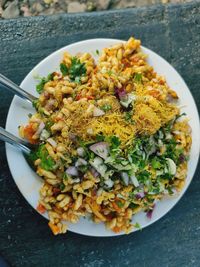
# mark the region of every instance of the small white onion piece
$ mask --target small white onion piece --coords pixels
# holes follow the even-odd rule
[[[170,158],[166,158],[167,163],[169,171],[169,172],[171,175],[175,175],[176,173],[176,166],[175,162],[171,159]]]
[[[105,142],[100,142],[95,144],[94,144],[89,147],[90,150],[100,157],[104,159],[106,159],[108,157],[109,147],[107,143]]]
[[[134,186],[137,187],[139,186],[139,183],[135,175],[131,175],[130,178],[131,181]]]
[[[108,188],[112,188],[114,184],[114,182],[110,179],[108,179],[104,181],[104,183]]]
[[[80,147],[78,148],[77,149],[77,154],[81,157],[83,157],[85,154],[84,148]]]
[[[47,142],[53,146],[54,147],[58,146],[57,145],[56,141],[52,138],[48,138],[47,141]]]
[[[36,135],[40,135],[40,134],[45,127],[44,121],[43,123],[42,121],[39,125],[39,126],[35,134]]]
[[[86,166],[87,165],[87,161],[81,158],[78,158],[78,159],[75,164],[75,167],[84,166],[82,165]]]
[[[76,167],[72,166],[71,166],[67,168],[66,173],[71,176],[78,176],[78,171]]]
[[[129,182],[129,177],[127,173],[126,172],[122,172],[121,175],[123,181],[126,186],[128,186]]]
[[[94,117],[102,116],[105,115],[105,112],[102,110],[96,107],[94,107],[93,114]]]

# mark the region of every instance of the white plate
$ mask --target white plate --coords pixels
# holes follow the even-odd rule
[[[157,54],[146,48],[142,47],[143,52],[147,53],[149,64],[153,66],[158,73],[165,76],[170,87],[176,91],[180,97],[180,106],[183,106],[182,111],[187,113],[187,114],[190,119],[190,125],[192,129],[192,137],[193,141],[191,151],[191,156],[188,165],[188,174],[184,188],[178,197],[173,197],[164,199],[158,202],[153,213],[152,219],[148,219],[143,211],[133,217],[133,222],[138,222],[141,226],[143,228],[153,223],[162,217],[180,200],[190,183],[194,174],[198,161],[200,146],[200,129],[198,112],[193,98],[186,84],[174,68],[167,62]],[[95,51],[113,45],[123,41],[112,39],[92,39],[69,45],[53,53],[38,64],[25,78],[21,84],[22,88],[35,95],[36,93],[35,89],[36,83],[34,79],[34,75],[46,76],[50,73],[56,70],[59,70],[59,64],[63,56],[64,50],[74,55],[79,52],[91,52],[95,57]],[[7,144],[6,147],[7,157],[10,170],[17,185],[22,194],[31,206],[35,209],[38,203],[39,195],[39,190],[42,184],[42,180],[33,172],[25,160],[21,152],[15,149],[11,146]],[[26,124],[28,120],[28,114],[34,112],[34,110],[29,103],[15,96],[11,104],[7,118],[6,129],[12,133],[18,136],[18,126],[21,125]],[[82,219],[76,224],[69,224],[69,230],[81,234],[93,236],[117,236],[112,232],[107,230],[103,224],[96,224],[86,219]]]

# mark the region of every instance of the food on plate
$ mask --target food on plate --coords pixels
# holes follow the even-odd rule
[[[191,144],[191,130],[187,119],[178,106],[178,95],[168,85],[164,77],[157,74],[147,61],[147,57],[141,50],[140,41],[131,37],[127,42],[123,42],[96,52],[98,56],[97,61],[90,53],[80,53],[76,55],[71,55],[66,51],[60,66],[60,71],[51,73],[46,77],[42,78],[36,87],[39,97],[34,103],[36,114],[30,114],[28,124],[19,128],[20,135],[33,144],[38,144],[38,149],[30,154],[30,158],[34,163],[38,175],[44,178],[44,182],[40,191],[40,197],[37,209],[40,213],[48,212],[49,220],[49,226],[55,235],[68,231],[66,222],[77,223],[81,217],[86,217],[91,219],[96,223],[104,222],[107,228],[117,233],[122,231],[128,233],[134,228],[140,227],[139,223],[134,224],[131,222],[133,215],[144,210],[149,220],[157,202],[166,195],[175,195],[183,188],[187,174],[187,165]]]

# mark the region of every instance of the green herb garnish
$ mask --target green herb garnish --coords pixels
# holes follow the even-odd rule
[[[62,182],[60,185],[60,189],[62,192],[65,188],[65,186]]]
[[[116,201],[117,206],[120,208],[122,208],[124,205],[124,203],[120,201]]]
[[[109,140],[111,144],[111,149],[115,149],[119,147],[121,143],[120,139],[116,136],[114,136],[116,135],[112,136],[108,139],[111,139]]]
[[[54,75],[53,74],[52,72],[51,74],[50,74],[46,77],[40,78],[40,80],[39,84],[36,85],[36,91],[40,94],[41,94],[44,88],[44,85],[49,81],[53,80]]]
[[[39,164],[41,168],[46,169],[44,170],[49,171],[54,170],[55,164],[54,160],[52,159],[48,153],[47,149],[46,149],[44,144],[43,144],[39,146],[37,150],[30,153],[29,158],[32,162],[33,162],[39,158],[41,160],[40,164]]]
[[[76,57],[72,57],[71,62],[71,64],[69,68],[63,63],[60,64],[60,70],[63,75],[64,76],[69,75],[69,76],[71,80],[77,82],[75,83],[80,83],[81,79],[81,77],[85,76],[86,72],[86,70],[85,63],[81,63],[80,61],[81,60]]]
[[[68,173],[64,173],[63,175],[63,179],[66,180],[70,177],[66,174]]]
[[[124,117],[126,121],[130,123],[130,124],[134,124],[135,123],[133,119],[132,118],[132,112],[125,112],[125,117]]]
[[[112,106],[108,104],[106,104],[100,107],[103,111],[107,112],[105,111],[108,111],[112,109]]]
[[[35,109],[38,109],[39,103],[38,99],[34,99],[36,100],[33,100],[32,105]]]
[[[68,74],[69,70],[67,66],[63,63],[61,63],[60,66],[60,70],[63,76],[66,76]]]
[[[142,74],[140,73],[135,73],[134,77],[134,81],[138,83],[141,83],[142,81]]]
[[[81,59],[76,58],[78,57],[73,57],[71,63],[71,65],[69,69],[69,76],[71,80],[77,81],[79,80],[80,82],[80,78],[84,76],[86,74],[86,70],[85,63],[81,63],[80,60]]]
[[[135,228],[142,230],[142,229],[139,223],[137,221],[134,225]]]
[[[154,169],[159,169],[163,166],[162,165],[158,159],[157,158],[153,158],[151,164]]]

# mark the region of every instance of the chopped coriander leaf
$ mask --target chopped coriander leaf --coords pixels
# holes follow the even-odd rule
[[[174,193],[172,189],[172,187],[168,187],[167,189],[169,194],[171,195],[175,194]]]
[[[62,182],[60,185],[60,189],[62,192],[65,188],[65,186]]]
[[[141,83],[142,81],[142,74],[140,73],[135,73],[134,77],[134,81],[138,83]]]
[[[76,77],[75,80],[75,82],[79,84],[81,81],[81,77]]]
[[[31,112],[30,114],[29,112],[28,117],[31,118],[32,116]]]
[[[161,180],[162,179],[167,180],[173,180],[171,179],[175,176],[170,174],[171,173],[166,173],[162,175],[160,175]]]
[[[107,72],[108,75],[112,75],[113,73],[113,71],[109,70]]]
[[[98,49],[96,51],[97,56],[98,55],[100,54],[100,53]]]
[[[112,108],[112,106],[108,104],[106,104],[102,106],[99,108],[106,112],[107,111],[111,110]]]
[[[86,173],[88,169],[89,166],[85,165],[81,165],[83,166],[79,166],[78,168],[82,173]]]
[[[138,207],[139,207],[139,205],[134,203],[130,203],[129,206],[129,208],[134,209]]]
[[[163,166],[162,165],[158,159],[159,158],[154,157],[152,160],[151,164],[154,169],[159,169]]]
[[[44,144],[43,144],[39,146],[37,150],[30,153],[29,158],[32,162],[33,162],[39,158],[41,161],[39,165],[42,167],[40,168],[46,169],[44,170],[49,171],[54,170],[55,166],[55,162],[54,161],[49,155],[47,149],[46,149]]]
[[[66,180],[70,177],[66,174],[68,173],[64,173],[63,175],[63,179]]]
[[[97,134],[99,135],[96,135],[96,140],[99,142],[104,141],[105,137],[101,134]]]
[[[52,80],[53,80],[54,75],[53,74],[54,73],[49,74],[47,75],[49,76],[41,78],[39,84],[36,85],[36,91],[40,94],[41,94],[44,88],[44,85],[48,82]]]
[[[63,63],[61,63],[60,66],[60,70],[63,76],[66,76],[68,74],[69,70],[67,66]]]
[[[121,143],[120,139],[116,136],[114,135],[115,136],[111,136],[109,142],[110,140],[111,145],[111,149],[115,149],[119,147]]]
[[[86,74],[86,70],[85,63],[81,63],[80,60],[81,59],[76,58],[78,57],[73,57],[71,63],[71,65],[69,69],[69,73],[70,79],[74,81],[78,81],[79,80],[80,82],[80,78]]]
[[[134,227],[141,230],[141,227],[139,223],[137,221],[134,225]]]
[[[125,112],[125,117],[124,117],[126,121],[132,124],[134,124],[135,123],[133,119],[132,118],[132,112]]]
[[[38,107],[39,102],[37,98],[36,100],[33,100],[32,105],[36,110]]]
[[[46,122],[45,127],[47,131],[51,132],[51,128],[54,123],[54,122],[50,120]]]
[[[176,120],[178,120],[180,117],[188,115],[185,113],[186,112],[182,113],[176,116]]]
[[[120,208],[122,208],[124,205],[124,203],[119,200],[120,201],[116,201],[117,206]]]
[[[144,171],[139,172],[136,176],[139,181],[143,183],[145,183],[150,177],[150,173],[148,171],[144,170]]]
[[[45,78],[42,78],[42,79],[38,85],[37,83],[36,90],[39,94],[43,91],[44,87],[44,86],[46,82]]]

